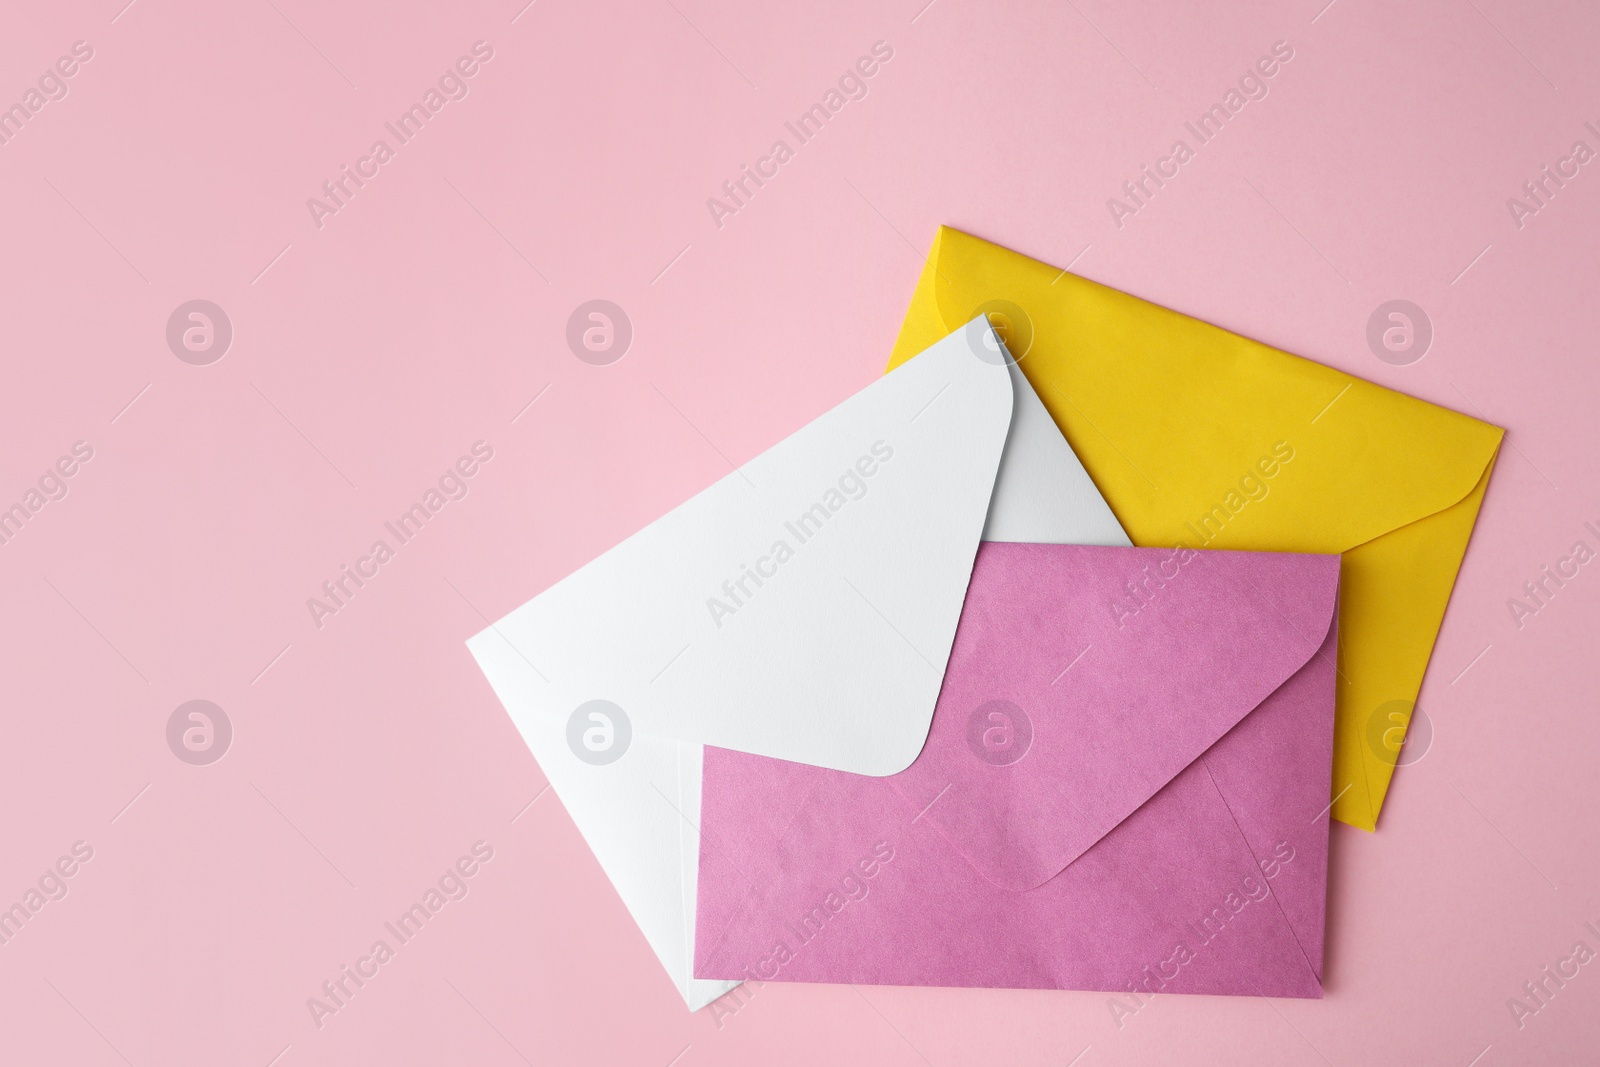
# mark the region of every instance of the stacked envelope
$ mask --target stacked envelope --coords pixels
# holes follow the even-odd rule
[[[471,639],[468,646],[681,994],[696,1009],[744,980],[967,986],[1320,997],[1330,818],[1373,829],[1503,431],[1142,301],[948,228],[936,240],[885,376]]]

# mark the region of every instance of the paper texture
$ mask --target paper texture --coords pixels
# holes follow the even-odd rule
[[[706,748],[696,974],[730,979],[1091,989],[1320,997],[1339,562],[1330,556],[986,543],[980,552],[928,745],[911,769],[892,778],[872,779]]]

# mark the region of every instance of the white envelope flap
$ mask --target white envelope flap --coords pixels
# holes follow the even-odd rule
[[[533,697],[538,713],[564,725],[581,703],[603,699],[622,709],[634,731],[881,777],[908,767],[925,743],[1011,421],[1014,393],[1007,366],[962,331],[929,348],[530,601],[494,627],[549,679]]]

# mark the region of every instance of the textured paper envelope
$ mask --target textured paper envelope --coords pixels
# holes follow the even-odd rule
[[[1355,378],[1111,289],[952,229],[942,228],[923,272],[889,366],[984,313],[1004,324],[1020,366],[1136,544],[1344,554],[1339,691],[1334,770],[1335,818],[1372,830],[1397,760],[1392,725],[1408,722],[1503,433],[1495,427]]]
[[[705,750],[696,974],[731,979],[1320,996],[1339,560],[1331,556],[987,543],[981,548],[928,744],[909,771],[877,780],[712,748]]]

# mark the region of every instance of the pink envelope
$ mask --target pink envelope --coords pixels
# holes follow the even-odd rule
[[[986,543],[980,547],[926,746],[910,769],[888,778],[865,777],[708,747],[705,751],[695,975],[722,979],[1320,997],[1336,657],[1338,556]]]

